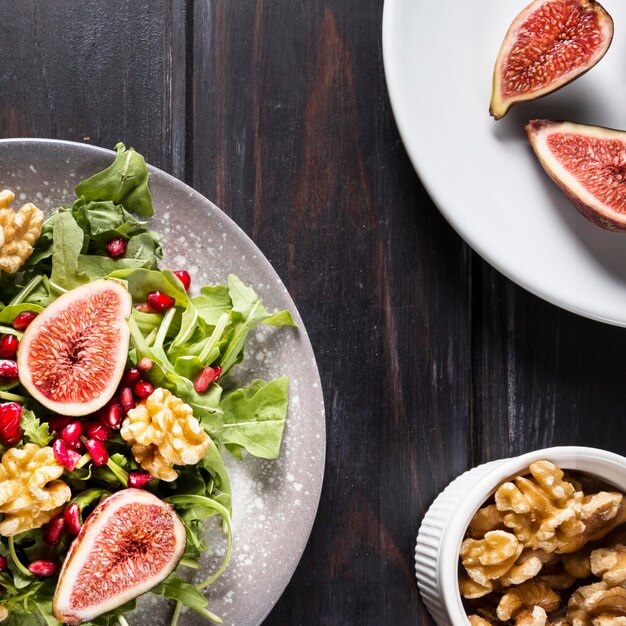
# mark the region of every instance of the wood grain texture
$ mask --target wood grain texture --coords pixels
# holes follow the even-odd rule
[[[181,87],[172,81],[172,66],[175,60],[180,32],[176,22],[176,7],[180,2],[156,3],[145,0],[114,0],[103,2],[92,0],[59,3],[36,0],[16,2],[0,1],[0,36],[2,43],[0,114],[0,137],[44,137],[83,141],[110,148],[121,139],[143,153],[152,164],[172,171],[179,139],[173,120],[172,103],[176,103],[172,90]]]
[[[626,349],[626,334],[623,329],[602,324],[571,314],[543,301],[514,285],[488,266],[481,264],[481,313],[473,334],[475,339],[476,423],[477,461],[507,456],[553,445],[590,445],[626,454],[626,442],[623,437],[623,389],[626,372],[623,355]]]
[[[396,624],[428,623],[418,598],[413,571],[413,550],[420,517],[438,490],[470,463],[470,254],[434,209],[410,167],[397,136],[386,95],[379,35],[382,2],[280,2],[205,2],[194,5],[193,185],[214,200],[248,232],[271,260],[293,295],[311,336],[322,375],[327,405],[328,445],[325,485],[318,518],[308,549],[288,589],[266,623],[271,624],[378,624],[387,619]]]

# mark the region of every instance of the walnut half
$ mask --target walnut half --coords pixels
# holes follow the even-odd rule
[[[31,203],[24,204],[18,211],[11,209],[10,205],[14,199],[14,194],[8,190],[2,190],[0,194],[0,270],[9,274],[15,274],[32,253],[34,245],[41,233],[44,220],[44,213]]]
[[[10,448],[2,457],[0,465],[0,513],[4,514],[4,518],[0,524],[0,536],[12,536],[42,526],[57,515],[71,498],[71,491],[69,486],[59,479],[65,469],[57,461],[51,447],[40,447],[35,444],[26,444],[22,449]]]
[[[192,408],[165,388],[157,388],[148,398],[129,411],[120,431],[121,437],[131,445],[133,455],[138,463],[155,478],[166,481],[173,481],[179,476],[173,465],[193,465],[203,458],[211,440],[193,414]]]

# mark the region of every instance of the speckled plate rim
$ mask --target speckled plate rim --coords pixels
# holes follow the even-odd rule
[[[257,624],[261,624],[272,610],[288,585],[296,570],[307,545],[317,514],[323,486],[326,452],[326,428],[323,392],[318,367],[314,365],[309,373],[315,392],[316,405],[323,409],[320,417],[312,410],[310,418],[315,421],[315,430],[321,441],[315,475],[311,475],[309,484],[308,507],[301,523],[302,531],[297,541],[292,543],[295,556],[291,567],[287,567],[282,574],[282,580],[275,585],[276,592],[273,597],[262,596],[261,602],[266,605]],[[273,276],[276,282],[284,291],[283,298],[287,301],[294,320],[298,325],[299,341],[310,363],[316,363],[314,351],[304,324],[295,304],[279,275],[264,254],[242,228],[216,205],[207,198],[185,183],[164,171],[148,163],[148,168],[151,176],[162,179],[166,185],[171,185],[186,193],[191,200],[200,203],[205,211],[214,214],[222,223],[225,232],[236,238],[255,255],[255,264],[259,265],[262,272]],[[0,146],[9,145],[19,147],[25,145],[35,146],[40,145],[45,148],[64,147],[71,150],[86,151],[112,158],[116,155],[114,151],[103,147],[65,140],[45,138],[1,138]]]

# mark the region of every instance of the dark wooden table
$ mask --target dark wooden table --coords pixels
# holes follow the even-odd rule
[[[54,137],[112,147],[119,139],[137,148],[151,162],[191,184],[236,220],[269,257],[299,306],[316,350],[327,402],[328,456],[323,496],[311,540],[293,580],[266,623],[272,625],[429,624],[429,619],[418,597],[413,571],[413,549],[420,518],[437,493],[456,475],[479,462],[554,444],[589,444],[625,453],[626,332],[563,312],[513,285],[475,255],[445,222],[424,191],[407,158],[394,123],[385,86],[381,48],[382,0],[157,0],[0,1],[0,133],[6,137]]]

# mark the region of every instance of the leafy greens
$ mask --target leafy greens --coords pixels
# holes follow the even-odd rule
[[[269,312],[256,292],[232,274],[225,285],[203,285],[195,296],[189,296],[177,275],[158,266],[163,255],[160,235],[148,228],[144,218],[153,215],[152,197],[148,185],[149,173],[143,156],[119,143],[116,147],[116,158],[108,168],[77,184],[74,205],[60,208],[47,219],[32,254],[16,275],[0,274],[0,334],[23,335],[11,325],[22,311],[40,312],[64,292],[104,277],[125,283],[136,305],[144,304],[149,293],[159,291],[173,298],[175,305],[162,314],[138,305],[128,320],[131,336],[128,367],[148,358],[153,365],[144,377],[155,387],[164,387],[187,403],[211,440],[206,454],[196,466],[176,467],[180,477],[172,484],[153,480],[147,488],[174,507],[187,530],[187,550],[174,573],[154,589],[153,593],[176,602],[172,624],[176,624],[183,605],[210,620],[221,621],[208,608],[208,600],[201,591],[225,571],[232,547],[232,494],[230,480],[222,456],[224,449],[241,459],[244,453],[267,459],[277,459],[285,426],[288,400],[288,380],[285,376],[271,381],[256,380],[246,387],[228,386],[228,374],[242,361],[247,337],[257,326],[296,326],[289,311]],[[4,624],[61,626],[50,609],[56,579],[38,579],[24,564],[41,558],[62,562],[71,540],[65,535],[59,545],[46,545],[40,528],[0,541],[0,556],[7,560],[8,568],[0,573],[1,603],[10,613]],[[63,474],[84,517],[107,496],[127,485],[128,473],[139,468],[126,443],[116,434],[109,442],[109,462],[96,468],[86,453],[74,470]],[[14,401],[22,403],[22,442],[48,446],[57,434],[49,413],[29,396],[17,381],[0,381],[0,402]],[[202,583],[187,582],[185,571],[196,569],[202,552],[207,549],[203,536],[204,522],[214,516],[221,520],[227,541],[226,557],[218,570]],[[92,621],[93,626],[127,625],[124,614],[135,607],[133,602]],[[208,366],[222,372],[220,380],[201,393],[195,388],[194,380]],[[125,253],[117,259],[107,255],[107,244],[114,238],[124,239]]]

